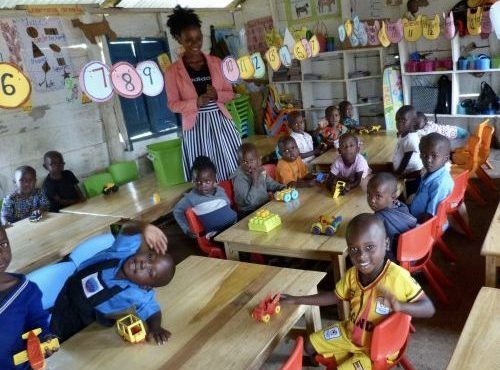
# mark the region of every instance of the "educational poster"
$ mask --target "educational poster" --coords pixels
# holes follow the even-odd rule
[[[325,19],[335,17],[340,17],[340,0],[285,0],[285,7],[288,25],[292,25],[302,23],[310,23],[315,22],[321,19]]]
[[[338,16],[339,12],[340,0],[317,0],[317,12],[318,18],[320,18],[332,16]]]
[[[16,28],[11,20],[1,19],[0,22],[0,62],[8,62],[12,63],[16,65],[21,69],[23,69],[23,66],[21,54],[21,46],[18,33]]]
[[[65,36],[63,32],[61,19],[53,18],[46,19],[42,18],[25,18],[14,21],[21,41],[24,71],[30,76],[34,90],[42,92],[59,90],[65,88],[65,79],[70,78],[73,74]]]
[[[250,53],[257,52],[263,54],[267,51],[268,47],[266,43],[266,34],[273,29],[273,21],[271,16],[251,20],[245,24],[245,29],[247,41],[247,48]]]

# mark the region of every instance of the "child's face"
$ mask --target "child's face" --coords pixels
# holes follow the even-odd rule
[[[46,158],[44,164],[44,168],[52,175],[60,175],[64,169],[65,162],[64,162],[63,158],[58,156],[53,156],[55,157],[50,157]]]
[[[296,143],[295,140],[291,140],[284,145],[280,147],[280,150],[282,157],[285,161],[292,162],[296,160],[299,154],[299,151]]]
[[[0,226],[0,273],[5,272],[9,265],[11,261],[11,250],[9,241],[6,233],[2,226],[1,228]]]
[[[353,106],[350,104],[345,107],[344,116],[348,118],[352,118],[353,116]]]
[[[165,255],[161,255],[149,250],[147,251],[141,251],[130,257],[125,261],[122,267],[124,273],[127,279],[143,287],[156,287],[168,284],[174,275],[175,267],[170,258]]]
[[[423,129],[426,125],[426,118],[424,117],[417,116],[415,119],[415,126],[417,130]]]
[[[243,152],[243,157],[240,164],[244,172],[250,175],[260,167],[260,158],[255,150],[251,150],[244,153]]]
[[[199,171],[195,171],[193,174],[193,181],[195,188],[199,194],[204,195],[213,194],[215,189],[216,183],[215,173],[210,169],[206,169]]]
[[[449,159],[449,153],[446,149],[446,146],[442,143],[438,142],[436,143],[422,143],[420,150],[421,150],[420,155],[424,166],[427,172],[431,173],[439,169],[444,166]]]
[[[290,122],[290,127],[293,132],[302,133],[304,132],[304,121],[303,117],[299,115],[295,118],[295,122],[291,123]]]
[[[396,123],[398,134],[399,135],[405,135],[412,131],[412,127],[414,123],[412,115],[409,111],[405,114],[401,115],[396,115]]]
[[[30,172],[26,171],[24,172],[20,171],[16,171],[15,175],[15,179],[16,191],[20,194],[24,195],[28,195],[32,193],[35,187],[36,183],[36,176],[35,176]]]
[[[352,262],[356,269],[369,280],[373,279],[379,274],[383,267],[386,250],[389,244],[389,240],[385,235],[385,230],[377,223],[373,222],[369,224],[357,227],[349,233],[347,238],[348,252]]]
[[[355,139],[351,137],[349,137],[344,140],[341,140],[339,145],[339,149],[338,149],[344,163],[344,164],[349,165],[348,166],[353,164],[356,158],[356,156],[359,152],[359,146]]]
[[[332,126],[338,124],[340,121],[340,114],[338,110],[337,109],[333,109],[328,117],[326,117],[330,126]]]
[[[396,193],[393,191],[392,184],[384,183],[369,183],[367,190],[367,201],[371,209],[375,212],[391,207],[392,204],[396,198]]]

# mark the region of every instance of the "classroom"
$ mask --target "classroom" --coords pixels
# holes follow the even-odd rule
[[[500,0],[1,0],[0,9],[0,370],[40,369],[207,370],[389,369],[448,370],[500,369],[500,203]]]

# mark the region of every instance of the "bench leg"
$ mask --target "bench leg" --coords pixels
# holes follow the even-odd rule
[[[226,242],[224,243],[226,258],[229,260],[239,261],[239,255],[238,251],[233,250],[232,247],[231,243]]]
[[[496,271],[498,262],[500,262],[500,258],[498,258],[494,256],[487,256],[485,257],[486,261],[485,266],[486,270],[485,271],[485,286],[492,287],[496,287],[497,280],[496,279]]]

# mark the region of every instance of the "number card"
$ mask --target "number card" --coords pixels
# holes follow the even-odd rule
[[[314,57],[318,55],[320,51],[320,47],[319,42],[316,36],[317,35],[313,35],[309,41],[310,46],[312,55],[312,57]]]
[[[293,51],[296,58],[301,61],[307,58],[307,52],[302,42],[303,41],[297,41],[294,47],[294,49]]]
[[[153,61],[143,61],[136,66],[136,70],[140,77],[142,81],[143,88],[142,93],[148,96],[156,96],[162,93],[164,89],[164,80],[163,75],[157,64]]]
[[[9,63],[0,63],[0,108],[4,108],[9,109],[16,108],[27,102],[31,94],[31,84],[28,78],[24,74],[16,65]]]
[[[253,78],[255,71],[255,69],[253,65],[249,55],[247,55],[240,57],[237,61],[237,63],[240,71],[240,75],[242,79],[249,79]]]
[[[290,52],[287,46],[285,45],[283,45],[279,50],[279,54],[281,62],[287,68],[291,66],[292,62],[292,60]]]
[[[266,72],[266,68],[260,52],[256,52],[251,55],[251,60],[255,71],[254,74],[254,78],[259,79],[263,78],[264,77]]]
[[[278,71],[281,66],[281,61],[278,53],[278,49],[274,46],[273,46],[266,52],[265,56],[273,71]]]
[[[126,62],[119,62],[113,65],[110,73],[111,79],[112,84],[117,93],[121,96],[127,98],[136,98],[142,93],[143,87],[142,79],[138,73],[135,69],[130,63]]]
[[[310,43],[306,40],[308,39],[302,39],[301,42],[304,47],[306,51],[306,52],[308,58],[312,57],[312,51]]]
[[[112,98],[113,94],[113,87],[111,83],[109,68],[104,64],[98,61],[91,61],[84,66],[81,71],[79,77],[80,86],[85,95],[95,102],[105,102]]]
[[[239,80],[240,74],[239,68],[237,62],[234,57],[230,56],[228,56],[222,61],[221,65],[223,76],[231,83],[235,83]]]

